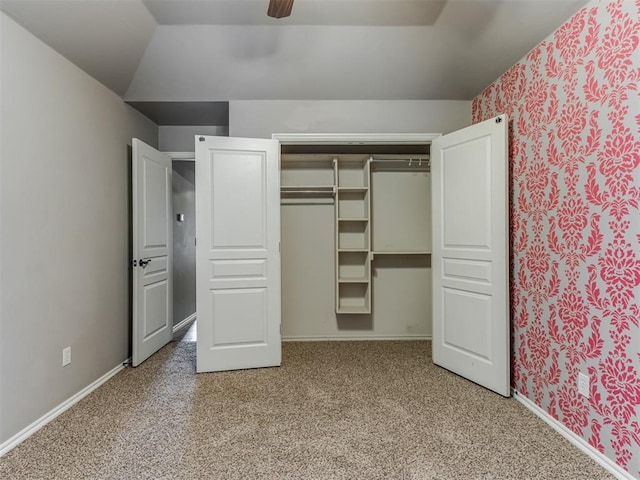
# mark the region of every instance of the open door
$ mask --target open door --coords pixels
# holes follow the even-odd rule
[[[172,301],[172,170],[170,158],[137,139],[132,139],[132,175],[133,293],[132,366],[137,366],[171,340],[173,334]]]
[[[433,219],[433,362],[504,396],[510,396],[510,368],[508,288],[508,232],[507,117],[501,116],[435,139],[431,147],[431,160]]]
[[[279,143],[275,140],[196,136],[196,245],[197,339],[197,372],[204,372],[275,366],[281,363],[280,308],[280,251]]]

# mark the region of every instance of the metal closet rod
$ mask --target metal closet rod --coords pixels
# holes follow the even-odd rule
[[[430,172],[430,159],[429,155],[420,155],[416,156],[394,157],[381,158],[377,158],[371,157],[371,163],[376,164],[387,164],[389,169],[396,168],[390,165],[396,163],[401,163],[406,164],[406,167],[410,168],[414,167],[414,161],[415,163],[415,167],[419,168],[423,168]],[[383,169],[384,165],[379,168]]]
[[[420,155],[416,156],[391,157],[380,158],[370,157],[373,162],[400,161],[407,161],[405,162],[414,161],[418,161],[423,160],[421,161],[429,160],[430,156],[428,155]]]

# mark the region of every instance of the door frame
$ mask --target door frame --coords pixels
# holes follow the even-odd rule
[[[429,145],[437,138],[441,137],[443,133],[273,133],[272,139],[278,140],[280,145],[297,145],[313,147],[322,146],[360,146],[364,147],[371,146],[372,150],[376,147],[384,145],[400,146],[407,145],[419,146],[424,145]],[[370,336],[365,335],[344,337],[329,336],[311,337],[306,336],[300,337],[283,337],[283,342],[300,340],[304,341],[311,340],[350,340],[432,340],[432,333],[407,337],[392,335]]]
[[[195,163],[195,151],[160,151],[169,157],[172,163],[172,167],[174,161],[187,161]],[[184,328],[188,325],[191,325],[197,318],[197,311],[190,316],[182,320],[177,324],[173,325],[173,334]]]
[[[358,145],[413,144],[429,144],[436,138],[443,135],[439,133],[332,133],[273,133],[272,139],[278,140],[281,145],[321,145],[328,144],[332,145],[349,144]]]

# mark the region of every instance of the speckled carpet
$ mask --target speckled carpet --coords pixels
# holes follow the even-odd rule
[[[182,342],[171,343],[138,368],[127,368],[0,460],[0,479],[387,479],[603,479],[612,477],[513,399],[505,399],[431,364],[430,342],[328,342],[283,344],[283,367],[212,374],[195,375],[195,343]]]

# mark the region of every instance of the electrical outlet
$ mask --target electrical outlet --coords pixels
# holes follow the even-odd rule
[[[71,362],[71,346],[64,348],[62,354],[62,366],[66,366],[70,364]]]
[[[578,372],[578,392],[582,395],[588,398],[589,396],[590,384],[589,377],[586,375],[580,372],[579,374]]]

